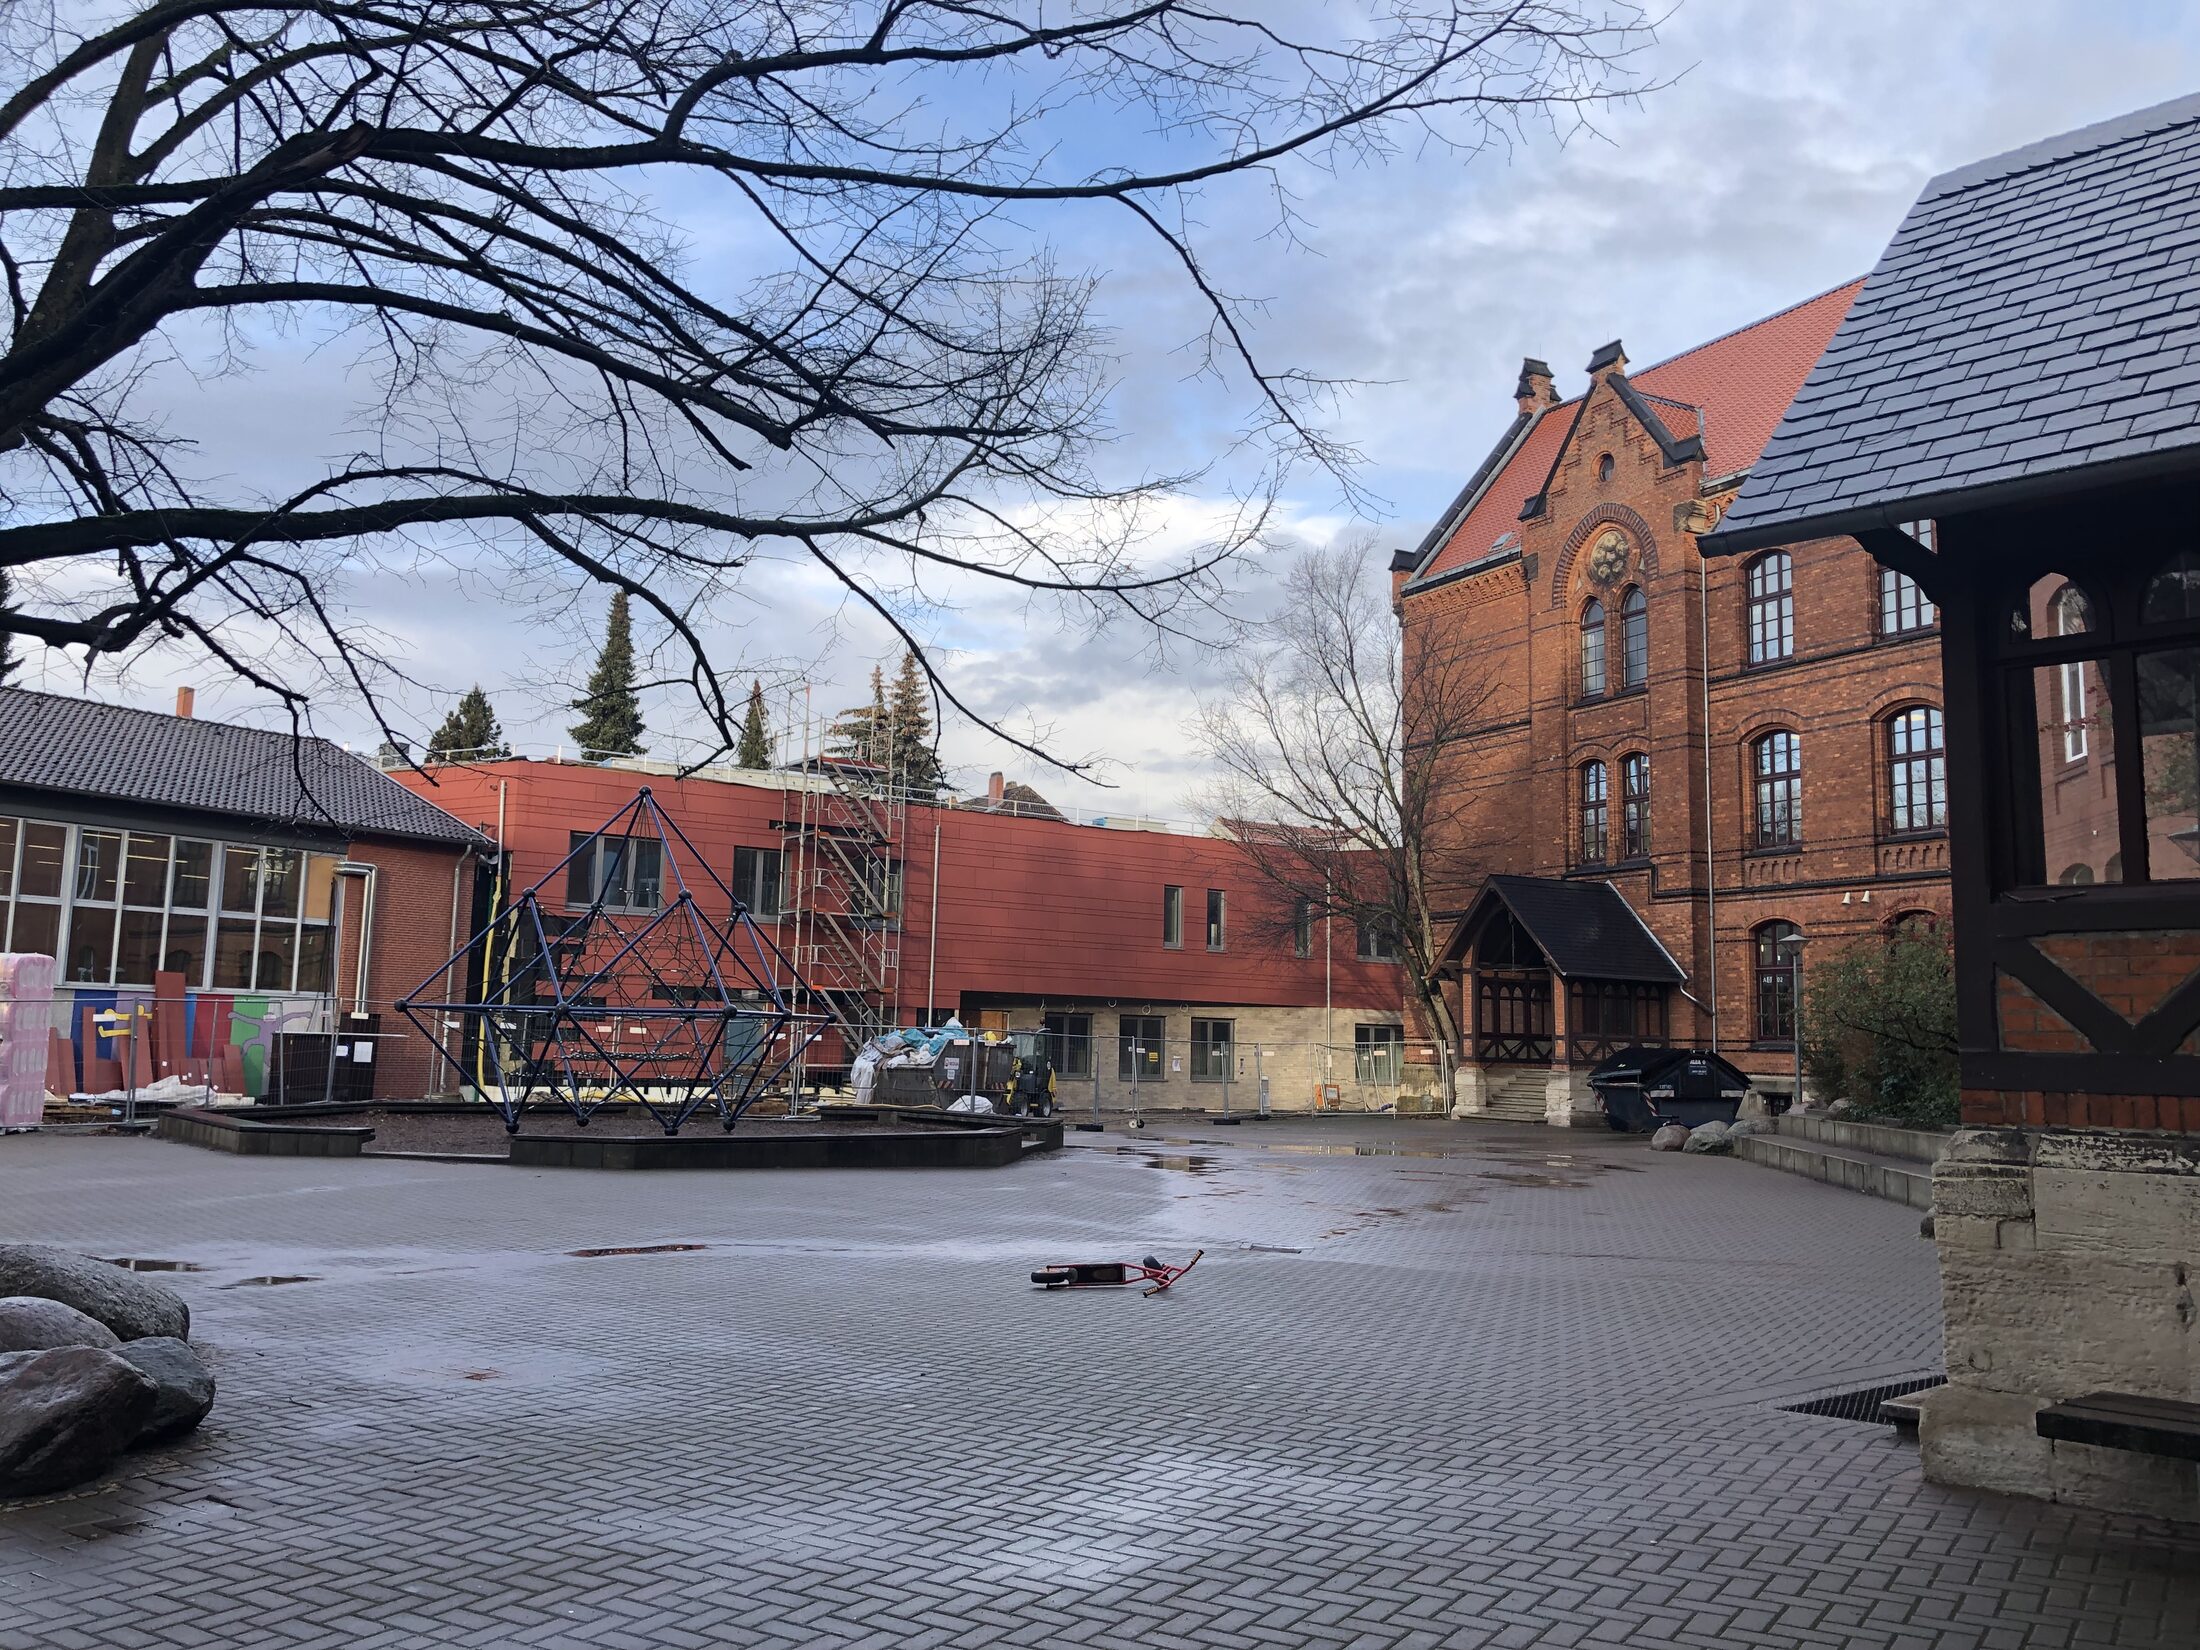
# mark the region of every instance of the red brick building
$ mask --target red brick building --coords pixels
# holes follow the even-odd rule
[[[1594,352],[1582,393],[1562,400],[1543,362],[1524,363],[1512,423],[1428,538],[1392,563],[1410,674],[1457,650],[1478,661],[1473,725],[1450,772],[1452,857],[1445,895],[1458,919],[1447,964],[1471,1036],[1459,1059],[1458,1109],[1567,1122],[1596,1115],[1584,1076],[1605,1054],[1632,1041],[1715,1047],[1775,1091],[1792,1084],[1796,973],[1817,956],[1900,921],[1943,921],[1949,906],[1937,613],[1915,586],[1842,537],[1786,545],[1740,561],[1704,561],[1695,538],[1716,524],[1856,293],[1852,283],[1635,373],[1617,341]]]
[[[513,759],[396,775],[402,782],[505,845],[507,890],[535,884],[646,787],[703,863],[678,867],[699,902],[723,902],[703,868],[740,897],[814,988],[848,990],[848,1010],[904,1026],[954,1015],[987,1028],[1047,1030],[1053,1037],[1063,1103],[1173,1107],[1253,1107],[1263,1077],[1277,1109],[1308,1109],[1328,1088],[1333,1105],[1387,1105],[1397,1096],[1402,1034],[1398,966],[1344,927],[1299,920],[1281,910],[1236,842],[1134,822],[1075,824],[1044,804],[1004,795],[882,809],[873,795],[844,796],[825,773],[718,769],[683,778],[665,764]],[[883,899],[876,911],[852,911],[845,896],[850,854],[877,866]],[[548,902],[555,908],[568,886],[562,872]]]

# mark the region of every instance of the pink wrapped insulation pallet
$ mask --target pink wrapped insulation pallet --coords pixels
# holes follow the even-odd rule
[[[42,954],[0,954],[0,1129],[35,1127],[42,1119],[50,1052],[56,960]]]

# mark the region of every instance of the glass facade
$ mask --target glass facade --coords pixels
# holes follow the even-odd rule
[[[34,819],[0,818],[0,933],[9,949],[56,956],[64,984],[151,987],[158,972],[180,973],[189,989],[326,992],[332,985],[334,888],[338,855]]]

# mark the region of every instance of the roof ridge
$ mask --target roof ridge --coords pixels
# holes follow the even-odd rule
[[[2020,146],[1929,178],[1918,198],[1918,205],[2029,171],[2055,165],[2098,150],[2129,142],[2171,127],[2200,122],[2200,93],[2190,93]]]
[[[1661,369],[1793,313],[1849,288],[1861,288],[1868,275],[1858,275],[1727,331],[1630,373],[1630,379],[1638,379],[1643,374]]]

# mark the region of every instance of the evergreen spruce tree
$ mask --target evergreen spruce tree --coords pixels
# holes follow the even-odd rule
[[[468,760],[488,760],[510,755],[509,750],[490,702],[481,686],[476,684],[461,697],[431,738],[427,751],[427,761]]]
[[[643,723],[636,685],[636,670],[627,592],[617,590],[611,598],[604,643],[583,695],[568,707],[582,714],[582,720],[567,729],[585,757],[599,757],[643,754]]]
[[[935,797],[944,779],[934,748],[930,690],[912,650],[907,650],[897,674],[888,711],[892,762],[900,771],[904,786],[917,796]]]
[[[771,749],[764,702],[760,681],[753,682],[735,755],[736,765],[749,769],[768,769],[771,764]]]
[[[0,630],[0,683],[5,683],[17,667],[11,634],[4,630]],[[11,581],[7,572],[0,569],[0,615],[4,615],[10,608]]]
[[[888,714],[882,671],[875,665],[871,673],[871,700],[869,704],[852,707],[841,712],[826,731],[826,754],[847,759],[883,764],[889,756],[886,737]]]

